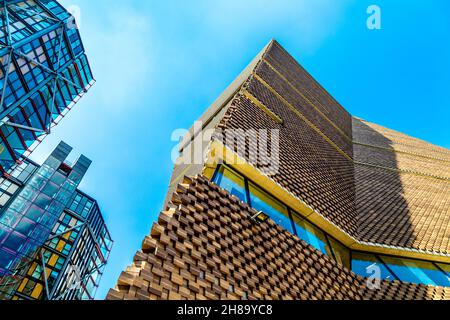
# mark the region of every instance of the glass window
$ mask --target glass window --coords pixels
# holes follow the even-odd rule
[[[438,269],[434,264],[430,262],[406,259],[402,259],[382,256],[381,258],[395,274],[401,281],[413,283],[419,283],[427,285],[442,286],[450,286],[450,280],[445,273]]]
[[[11,198],[10,196],[6,194],[2,194],[0,197],[0,206],[4,206],[9,200]]]
[[[307,243],[328,256],[333,257],[332,251],[328,244],[325,234],[320,230],[305,220],[300,217],[297,213],[292,213],[295,226],[298,237],[303,240]]]
[[[245,184],[244,178],[233,171],[228,169],[223,166],[221,166],[218,171],[213,182],[214,182],[222,188],[226,190],[244,202],[248,202],[247,200]]]
[[[250,200],[250,204],[255,210],[264,212],[266,214],[279,225],[292,233],[293,232],[292,225],[289,215],[287,207],[257,187],[252,184],[249,184]]]
[[[335,258],[337,262],[347,267],[349,269],[351,264],[350,259],[350,250],[339,242],[328,236],[328,239],[333,251],[334,255]]]
[[[26,240],[26,238],[22,235],[16,232],[14,232],[10,234],[10,235],[7,239],[4,244],[5,247],[13,251],[19,251],[21,247],[22,247]]]
[[[352,253],[352,271],[358,275],[364,277],[368,277],[373,275],[373,268],[378,267],[381,273],[381,279],[384,279],[392,281],[396,279],[394,276],[386,267],[382,262],[377,259],[375,255],[360,253]]]
[[[445,273],[446,271],[447,276],[450,277],[450,265],[446,264],[437,263],[438,267],[441,268]]]
[[[11,264],[14,258],[14,255],[6,251],[0,249],[0,270],[3,269],[7,269]]]
[[[3,213],[3,215],[0,219],[0,224],[6,227],[15,228],[15,227],[22,216],[16,212],[10,209],[7,210],[7,211]]]
[[[59,186],[51,182],[48,182],[46,186],[44,188],[42,192],[48,196],[52,198],[53,198],[58,191],[59,190]]]
[[[35,204],[41,208],[43,209],[47,209],[50,204],[52,200],[52,199],[47,196],[43,194],[40,194],[35,201]]]
[[[29,236],[34,229],[35,227],[35,223],[29,219],[23,218],[20,223],[16,226],[16,231],[17,231],[26,236]]]
[[[32,298],[39,299],[41,296],[43,292],[43,285],[41,284],[37,284],[33,291],[31,295]]]
[[[51,180],[56,184],[60,186],[61,185],[63,184],[66,179],[66,177],[62,174],[58,172],[56,172],[53,176]]]
[[[33,221],[38,222],[43,215],[44,214],[44,210],[34,205],[32,205],[28,211],[26,215],[27,217]]]

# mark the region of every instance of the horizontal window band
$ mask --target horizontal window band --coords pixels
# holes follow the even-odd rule
[[[209,153],[207,157],[208,160],[203,169],[202,174],[207,178],[211,180],[218,165],[225,163],[227,164],[265,190],[270,190],[271,195],[296,212],[313,224],[352,250],[357,251],[362,251],[370,253],[388,255],[437,262],[450,263],[450,253],[419,249],[368,242],[359,240],[338,226],[328,218],[324,216],[307,204],[296,195],[279,185],[269,176],[263,173],[253,165],[249,163],[222,143],[216,140],[212,141]],[[229,164],[235,163],[235,165]]]

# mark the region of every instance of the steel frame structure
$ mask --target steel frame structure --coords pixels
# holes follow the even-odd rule
[[[38,0],[33,0],[44,12],[39,12],[32,10],[23,8],[17,5],[18,0],[2,0],[2,4],[1,8],[3,12],[0,16],[5,21],[6,33],[6,44],[0,43],[0,56],[6,55],[7,57],[4,79],[4,83],[0,99],[0,110],[5,110],[0,113],[0,126],[5,125],[14,128],[18,134],[20,129],[40,133],[39,137],[35,136],[35,141],[30,147],[24,146],[25,151],[22,156],[27,158],[46,137],[50,134],[52,130],[72,109],[84,95],[95,83],[95,79],[93,79],[83,88],[63,75],[62,72],[66,70],[67,65],[61,67],[61,56],[68,26],[68,22],[58,18]],[[48,100],[43,102],[47,105],[49,119],[44,119],[43,124],[46,127],[42,129],[15,123],[10,118],[21,110],[12,106],[19,105],[35,92],[30,92],[6,110],[5,102],[5,95],[8,84],[8,80],[13,63],[16,55],[24,59],[36,67],[41,68],[48,76],[46,80],[52,83],[52,88],[51,95],[47,97]],[[31,17],[38,17],[42,19],[48,19],[54,23],[49,28],[39,31],[38,30],[30,37],[38,38],[54,30],[58,36],[56,69],[50,63],[50,68],[38,61],[35,57],[30,57],[19,49],[23,45],[23,41],[14,44],[12,38],[10,12],[12,8],[26,12]],[[62,111],[58,111],[56,118],[52,119],[55,112],[56,96],[58,92],[57,87],[59,80],[77,89],[78,95]],[[83,52],[76,57],[71,46],[68,47],[71,58],[70,64],[76,61]],[[15,166],[6,171],[0,164],[0,171],[5,175],[14,170]],[[16,158],[16,166],[21,164],[21,160]],[[30,29],[34,29],[31,25],[27,24]]]
[[[48,238],[45,244],[37,249],[35,255],[40,261],[42,269],[41,273],[43,276],[45,292],[45,300],[64,300],[64,297],[70,292],[74,290],[78,290],[81,288],[68,288],[58,295],[56,295],[56,285],[51,291],[50,289],[46,267],[48,261],[45,259],[44,252],[45,250],[54,251],[48,246],[53,239],[60,239],[72,231],[79,230],[81,234],[83,230],[86,229],[90,238],[94,243],[101,260],[101,264],[89,270],[80,276],[79,282],[75,283],[79,286],[83,284],[91,275],[98,271],[102,274],[101,270],[106,266],[108,257],[104,257],[99,249],[100,245],[90,225],[89,221],[85,219],[82,223],[63,231]],[[22,266],[19,270],[15,270],[14,274],[3,276],[14,280],[4,285],[0,285],[0,294],[2,291],[7,295],[11,295],[15,294],[21,296],[25,299],[30,299],[18,293],[12,288],[16,287],[24,278],[21,274],[28,269],[35,259],[32,259]],[[76,245],[76,243],[68,255],[68,259],[65,263],[66,267],[71,262],[70,258]]]

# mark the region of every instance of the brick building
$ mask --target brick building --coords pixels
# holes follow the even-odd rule
[[[194,126],[180,145],[181,160],[175,166],[164,210],[129,267],[121,274],[116,287],[110,290],[108,299],[450,299],[450,151],[352,116],[315,81],[276,41],[271,41],[200,119],[202,127]],[[201,148],[200,161],[186,161],[186,155],[194,155]],[[266,157],[261,154],[262,141],[267,144]]]

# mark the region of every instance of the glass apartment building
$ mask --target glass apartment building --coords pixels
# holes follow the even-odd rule
[[[27,157],[51,130],[91,87],[95,83],[73,16],[56,1],[42,0],[7,0],[1,1],[0,12],[0,172],[7,173],[21,161],[23,156]]]
[[[28,299],[65,300],[89,300],[93,299],[112,246],[112,241],[98,205],[95,200],[77,188],[92,161],[81,155],[73,166],[66,160],[72,148],[62,141],[41,166],[27,159],[7,177],[0,178],[0,298],[18,300]]]

